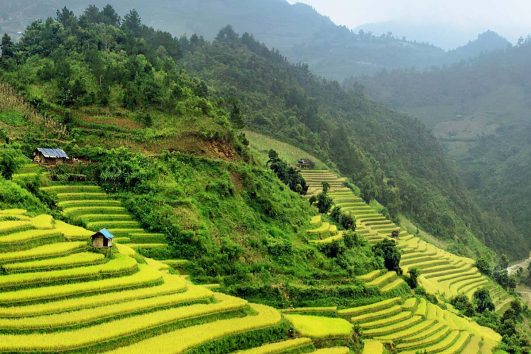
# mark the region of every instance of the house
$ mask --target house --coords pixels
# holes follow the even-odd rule
[[[303,169],[312,169],[315,167],[315,163],[312,161],[308,159],[299,159],[297,165],[298,168]]]
[[[114,236],[106,229],[104,228],[97,232],[91,236],[92,244],[93,248],[111,248],[112,246],[112,241]]]
[[[33,158],[34,162],[41,164],[56,165],[54,164],[62,163],[69,160],[68,156],[62,149],[54,148],[37,148],[33,154]]]

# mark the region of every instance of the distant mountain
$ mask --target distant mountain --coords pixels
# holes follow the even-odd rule
[[[495,32],[491,31],[486,31],[478,36],[475,40],[469,42],[465,45],[458,48],[452,51],[448,52],[449,61],[457,62],[457,61],[469,59],[485,54],[499,50],[505,50],[513,45],[506,39]]]
[[[486,44],[489,48],[494,45],[507,49],[481,55],[475,59],[439,69],[422,72],[401,71],[382,73],[373,77],[360,78],[352,85],[359,91],[361,83],[364,87],[364,91],[374,99],[414,116],[424,122],[445,145],[449,155],[456,161],[461,177],[483,207],[504,218],[505,223],[514,225],[524,238],[520,244],[525,251],[529,250],[531,235],[531,183],[531,76],[531,39],[512,47],[507,47],[505,42],[492,32],[487,32],[474,41],[456,51],[455,55],[472,52],[478,55]]]
[[[399,38],[407,38],[419,42],[426,43],[430,43],[445,50],[452,50],[466,43],[478,33],[482,29],[472,30],[464,30],[460,28],[451,27],[447,25],[443,24],[421,23],[417,24],[407,23],[401,23],[390,21],[385,22],[367,23],[353,29],[357,32],[361,30],[378,35],[390,33]]]
[[[393,70],[397,69],[424,68],[449,62],[447,52],[432,45],[409,41],[384,34],[376,36],[365,32],[354,32],[344,27],[336,25],[327,17],[321,15],[311,7],[300,3],[291,5],[286,0],[154,0],[147,2],[143,0],[19,0],[0,3],[0,30],[15,33],[22,30],[32,20],[54,15],[56,9],[66,5],[79,14],[87,5],[92,4],[102,7],[109,3],[123,14],[135,7],[142,15],[145,23],[170,32],[175,35],[198,33],[208,39],[214,38],[218,31],[227,24],[231,24],[238,33],[248,32],[271,47],[276,48],[291,61],[307,63],[314,72],[329,78],[340,80],[353,76],[376,73],[384,69]]]

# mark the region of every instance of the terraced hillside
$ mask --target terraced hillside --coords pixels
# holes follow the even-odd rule
[[[119,200],[113,198],[107,194],[98,186],[94,185],[76,184],[70,185],[55,185],[43,187],[40,190],[56,195],[59,201],[58,206],[62,209],[62,213],[71,221],[81,225],[89,230],[96,231],[106,227],[116,238],[116,241],[122,244],[126,244],[130,247],[135,249],[156,248],[167,248],[166,237],[164,234],[146,232],[140,225],[127,211]]]
[[[291,339],[288,335],[289,325],[278,311],[270,307],[248,303],[242,299],[214,292],[207,287],[192,285],[186,277],[171,273],[167,264],[139,256],[131,247],[118,244],[112,258],[93,251],[89,246],[90,231],[58,221],[47,215],[31,217],[22,210],[0,210],[0,265],[2,272],[0,276],[0,352],[102,352],[147,353],[156,348],[156,353],[197,352],[223,353],[254,346],[253,353],[271,353],[302,349],[306,352],[318,352],[311,338],[295,335]],[[328,352],[347,353],[349,348],[331,348]]]
[[[513,299],[500,287],[479,272],[472,259],[458,256],[445,251],[405,231],[372,208],[348,188],[342,185],[343,179],[329,171],[321,170],[317,171],[301,171],[307,181],[313,194],[322,191],[322,182],[327,181],[331,187],[330,195],[334,201],[335,205],[356,218],[357,231],[365,237],[370,243],[376,243],[391,236],[393,231],[399,231],[398,245],[402,253],[401,267],[406,272],[410,269],[415,268],[419,270],[420,274],[419,280],[422,286],[432,293],[448,300],[459,294],[465,294],[470,298],[476,290],[482,287],[488,288],[492,296],[498,312],[503,312],[510,304]]]
[[[399,297],[365,306],[337,311],[339,315],[348,318],[353,323],[357,324],[365,337],[374,339],[382,343],[392,342],[397,350],[401,353],[491,353],[493,349],[500,341],[500,336],[490,329],[480,326],[474,322],[458,316],[451,312],[429,302],[422,298],[411,298],[404,300]]]
[[[342,329],[348,327],[347,322],[360,328],[365,344],[363,353],[372,354],[384,353],[384,346],[395,349],[400,353],[478,353],[491,353],[501,340],[500,335],[488,328],[480,326],[476,323],[431,303],[423,298],[409,298],[395,297],[368,305],[351,308],[339,309],[335,307],[321,308],[303,308],[283,310],[287,318],[295,324],[295,328],[317,337],[322,336],[326,338],[344,338],[345,334]]]
[[[367,286],[375,287],[383,293],[387,293],[402,287],[407,287],[407,285],[403,279],[397,276],[396,272],[388,272],[377,270],[361,276],[356,277],[360,280],[364,281]],[[317,245],[321,245],[333,242],[342,238],[344,233],[343,230],[338,231],[337,226],[322,220],[322,215],[318,215],[312,218],[311,223],[315,228],[308,230],[308,235],[314,239],[309,239],[309,242]]]

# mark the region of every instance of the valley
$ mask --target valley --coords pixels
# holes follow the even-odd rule
[[[513,214],[504,202],[487,209],[468,190],[471,179],[461,179],[445,149],[430,130],[466,145],[477,138],[487,146],[505,128],[488,114],[469,115],[458,121],[434,119],[428,129],[421,121],[368,98],[359,87],[345,88],[312,72],[340,77],[346,69],[359,73],[351,61],[374,55],[374,68],[402,68],[417,60],[428,64],[447,60],[446,54],[433,46],[348,31],[303,4],[291,5],[282,0],[235,2],[236,9],[247,14],[245,20],[214,2],[179,1],[154,4],[117,2],[118,13],[112,5],[88,6],[77,0],[46,20],[32,22],[18,36],[2,36],[0,67],[0,353],[281,353],[362,354],[429,353],[523,354],[529,350],[529,308],[525,303],[526,269],[511,274],[510,261],[528,255],[526,234],[514,231],[526,226],[525,206]],[[48,14],[51,3],[43,1],[11,3],[0,20],[0,26],[26,26],[21,14]],[[299,29],[283,39],[283,53],[262,43],[264,21],[286,21],[277,30]],[[507,43],[491,32],[451,55],[465,58]],[[525,190],[525,168],[512,157],[525,155],[525,148],[506,159],[519,186]],[[168,25],[194,29],[194,33],[175,37]],[[289,47],[310,59],[293,65]],[[159,21],[163,29],[148,26],[149,19],[167,9]],[[194,10],[169,18],[181,6]],[[254,33],[237,33],[243,21]],[[218,24],[230,15],[235,25]],[[516,200],[526,206],[526,191]],[[494,135],[477,137],[478,131],[488,131]]]

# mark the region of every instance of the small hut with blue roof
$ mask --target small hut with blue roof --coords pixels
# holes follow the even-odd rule
[[[38,148],[33,152],[34,162],[41,164],[53,165],[65,162],[69,160],[68,155],[62,149],[56,148]]]
[[[112,246],[112,241],[114,236],[108,230],[104,228],[97,232],[91,236],[92,244],[93,247],[98,249],[105,248],[111,248]]]

